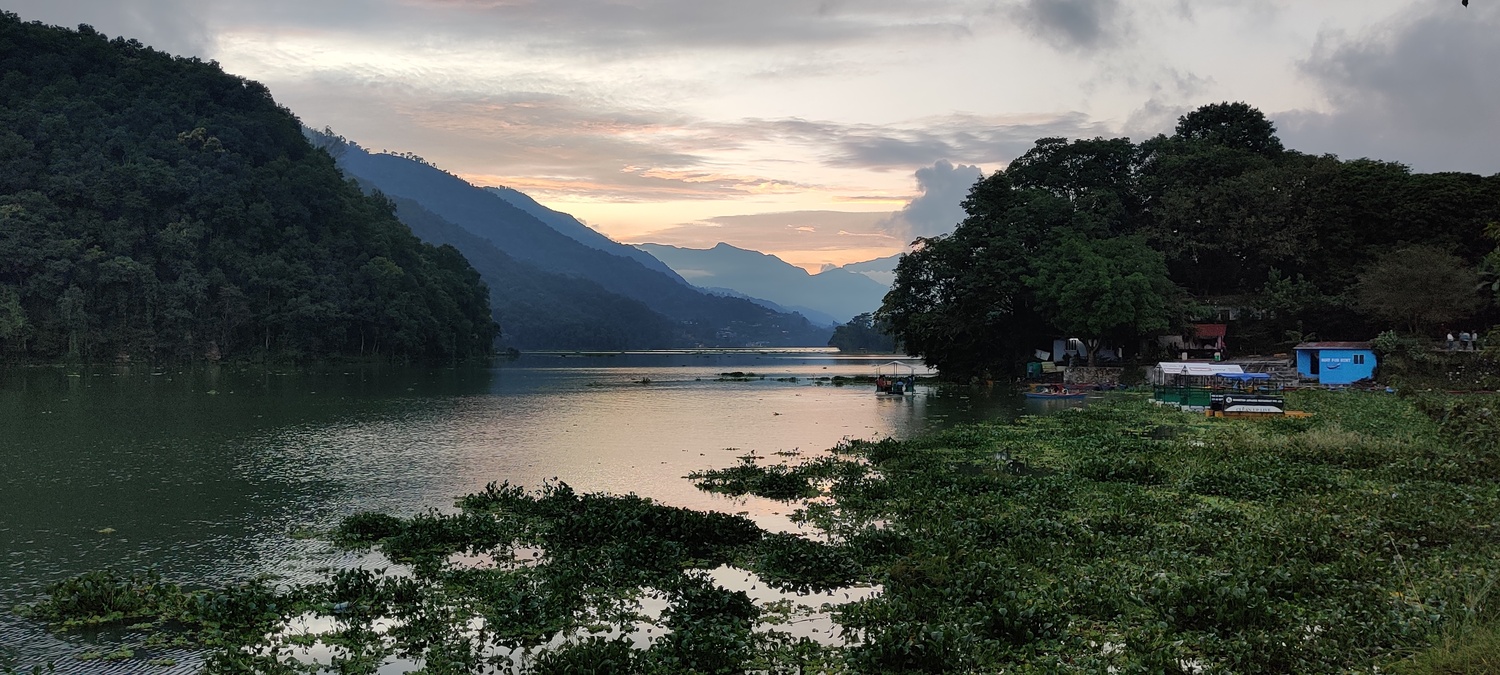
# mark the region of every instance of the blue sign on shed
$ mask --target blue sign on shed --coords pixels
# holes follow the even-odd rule
[[[1375,353],[1368,342],[1307,342],[1295,346],[1298,375],[1304,379],[1311,379],[1326,385],[1344,385],[1372,379],[1377,362]]]

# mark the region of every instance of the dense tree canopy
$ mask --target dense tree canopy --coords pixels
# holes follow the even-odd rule
[[[1280,140],[1276,137],[1274,124],[1260,111],[1243,102],[1225,102],[1206,105],[1180,118],[1175,136],[1178,140],[1199,143],[1258,154],[1273,155],[1284,150]]]
[[[1482,299],[1478,292],[1479,276],[1458,257],[1427,245],[1401,249],[1382,256],[1361,277],[1355,289],[1356,297],[1360,307],[1379,317],[1395,322],[1415,333],[1435,328],[1442,324],[1467,318],[1482,306]]]
[[[390,203],[365,196],[343,178],[329,156],[307,144],[296,118],[273,101],[265,86],[223,73],[216,64],[171,57],[132,40],[108,39],[87,26],[71,31],[22,22],[13,14],[0,13],[0,347],[9,358],[166,361],[211,358],[373,356],[385,358],[451,360],[489,355],[495,334],[485,287],[457,250],[423,245],[394,217]]]
[[[1383,255],[1417,246],[1448,256],[1461,267],[1497,271],[1500,261],[1480,266],[1495,244],[1481,235],[1488,223],[1500,221],[1500,174],[1487,177],[1457,173],[1415,174],[1398,163],[1308,155],[1283,148],[1271,120],[1244,102],[1207,105],[1181,118],[1175,133],[1135,144],[1126,139],[1042,139],[1004,170],[977,182],[964,204],[967,216],[951,235],[922,239],[900,263],[895,284],[878,314],[912,355],[920,355],[953,378],[1004,374],[1059,336],[1130,344],[1180,328],[1196,308],[1241,310],[1231,332],[1242,350],[1283,348],[1290,336],[1364,340],[1386,328],[1430,329],[1432,321],[1378,312],[1359,288]],[[1494,304],[1443,315],[1484,313],[1493,322]]]
[[[860,352],[891,353],[895,352],[897,345],[893,337],[888,333],[889,327],[877,323],[872,313],[862,313],[843,325],[836,327],[827,345],[838,348],[842,352]],[[0,323],[0,331],[3,331],[3,323]],[[0,305],[0,312],[3,312],[3,305]]]
[[[1179,290],[1168,280],[1162,256],[1136,237],[1094,239],[1072,236],[1064,240],[1051,255],[1039,257],[1035,265],[1036,274],[1026,279],[1038,299],[1040,308],[1060,334],[1081,338],[1087,347],[1090,365],[1096,365],[1098,349],[1105,340],[1121,341],[1155,333],[1164,333],[1173,327],[1179,311]]]

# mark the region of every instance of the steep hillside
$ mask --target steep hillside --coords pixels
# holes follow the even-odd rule
[[[369,357],[447,361],[490,356],[495,330],[480,277],[455,249],[423,245],[387,208],[345,181],[330,157],[304,140],[297,120],[260,84],[223,73],[216,64],[173,57],[132,41],[107,38],[85,26],[75,31],[21,22],[14,14],[0,13],[0,333],[0,350],[13,360],[160,361],[199,359]]]
[[[557,231],[589,247],[632,259],[648,268],[662,273],[682,283],[688,283],[669,267],[638,248],[618,243],[584,224],[572,215],[554,210],[542,205],[525,193],[507,187],[488,187],[484,189],[497,196]]]
[[[641,303],[610,292],[588,280],[549,273],[510,257],[489,242],[439,217],[410,199],[393,198],[399,217],[425,242],[450,245],[462,252],[490,288],[490,302],[502,330],[502,344],[519,349],[618,350],[647,349],[677,343],[674,323]]]
[[[394,155],[369,153],[358,145],[330,135],[314,133],[319,143],[330,148],[344,171],[390,197],[411,200],[434,215],[486,241],[510,257],[548,273],[590,281],[609,292],[638,302],[675,322],[672,340],[651,347],[732,346],[759,345],[792,346],[825,344],[831,331],[811,325],[803,316],[779,313],[746,300],[709,295],[629,258],[584,245],[545,224],[496,195],[425,163]]]
[[[657,244],[642,244],[638,247],[670,266],[690,282],[701,287],[722,287],[789,307],[805,307],[843,322],[856,315],[877,310],[888,288],[861,274],[837,268],[813,275],[774,256],[738,248],[722,243],[710,249],[689,249]]]

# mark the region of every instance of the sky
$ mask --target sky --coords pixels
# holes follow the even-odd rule
[[[811,270],[899,253],[916,237],[948,233],[963,216],[960,203],[975,179],[999,170],[1043,136],[1144,138],[1170,132],[1178,116],[1207,103],[1242,100],[1266,112],[1292,150],[1405,162],[1417,171],[1500,173],[1500,0],[1307,0],[506,0],[0,0],[0,7],[25,19],[70,26],[83,23],[178,54],[215,60],[229,72],[262,82],[308,126],[331,129],[369,149],[411,152],[478,185],[509,185],[625,243],[652,242],[705,249],[721,242],[771,253]]]

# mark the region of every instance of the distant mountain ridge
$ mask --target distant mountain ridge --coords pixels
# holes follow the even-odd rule
[[[371,153],[342,138],[308,131],[337,158],[340,168],[366,186],[392,198],[400,207],[405,200],[421,209],[401,208],[397,211],[416,230],[441,233],[469,258],[492,261],[478,266],[492,290],[504,341],[531,335],[521,346],[531,348],[551,347],[613,349],[627,341],[632,349],[704,346],[802,346],[826,344],[829,333],[801,316],[779,313],[745,299],[709,295],[683,282],[680,277],[649,268],[633,254],[619,255],[604,249],[621,246],[600,235],[588,246],[491,191],[472,185],[437,168],[403,156]],[[672,333],[662,342],[618,335],[619,319],[643,308],[668,322]],[[530,280],[543,280],[535,272],[546,273],[545,291],[533,284],[524,289],[503,280],[531,269]],[[584,227],[573,218],[549,210],[556,222]],[[569,334],[568,345],[550,344],[545,337]],[[449,228],[422,220],[446,223],[473,236],[464,238]]]
[[[747,295],[736,290],[722,287],[697,287],[714,295],[742,298],[781,313],[797,313],[805,317],[815,325],[834,327],[842,323],[832,316],[809,308],[797,306],[784,306],[768,300]]]
[[[487,187],[483,189],[499,197],[515,207],[531,215],[555,230],[587,246],[616,255],[631,258],[646,267],[662,273],[684,284],[688,283],[669,267],[647,253],[637,248],[616,242],[583,223],[574,216],[548,208],[524,193],[507,187]]]
[[[838,268],[813,275],[772,255],[743,249],[722,242],[710,249],[695,249],[648,243],[636,245],[672,268],[691,283],[701,287],[722,287],[789,308],[804,307],[833,318],[840,324],[859,314],[873,311],[880,306],[888,287],[859,272]]]
[[[847,264],[838,268],[844,270],[861,274],[888,288],[895,282],[895,270],[903,254],[897,254],[868,261]]]

